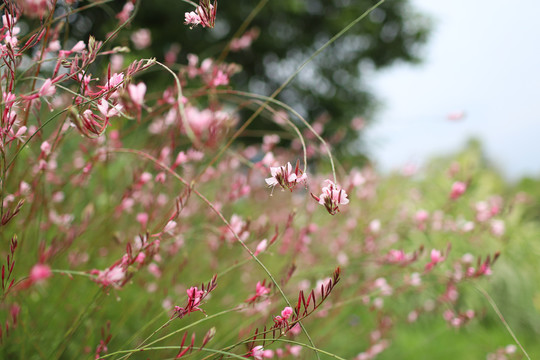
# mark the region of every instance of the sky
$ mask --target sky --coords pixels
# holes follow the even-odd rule
[[[512,1],[492,0],[455,0],[451,1],[411,0],[413,6],[431,17],[433,24],[433,33],[422,53],[423,63],[419,65],[398,64],[387,70],[374,74],[370,82],[383,105],[373,124],[366,132],[367,146],[378,167],[384,171],[398,169],[408,164],[422,165],[429,158],[458,151],[473,137],[480,139],[489,158],[510,181],[525,176],[540,176],[540,20],[540,0],[516,0]],[[465,113],[464,119],[456,121],[448,120],[448,114]]]

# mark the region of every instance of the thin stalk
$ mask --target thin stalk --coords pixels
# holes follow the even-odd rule
[[[245,31],[249,25],[262,9],[268,2],[268,0],[260,0],[256,7],[255,7],[245,19],[241,25],[234,34],[230,41],[228,42],[226,47],[222,51],[217,60],[217,62],[221,62],[225,59],[229,52],[232,40],[237,38],[241,36]]]
[[[175,346],[161,346],[159,347],[150,347],[142,349],[124,350],[102,356],[98,358],[98,360],[107,358],[113,355],[124,353],[130,353],[151,350],[181,350],[187,347]],[[233,353],[228,352],[209,348],[201,347],[194,347],[191,349],[195,350],[211,352],[217,354],[226,355],[236,359],[246,360],[246,358]]]
[[[478,290],[488,301],[503,324],[507,330],[526,357],[527,359],[531,360],[530,356],[528,354],[520,342],[517,338],[515,334],[506,321],[504,317],[493,299],[484,289],[478,286],[475,286],[476,290]]]
[[[275,98],[308,64],[324,50],[342,36],[354,26],[382,4],[386,0],[381,0],[375,4],[354,20],[324,44],[317,50],[294,71],[281,85],[281,86],[272,93],[269,98]],[[216,162],[231,145],[235,140],[254,120],[263,110],[269,101],[267,100],[264,105],[261,105],[246,121],[233,135],[229,140],[199,174],[196,178],[195,181],[199,179],[206,170]],[[332,162],[332,168],[334,179],[336,178],[334,165]]]
[[[60,359],[66,348],[71,338],[77,329],[82,323],[85,318],[89,315],[91,307],[102,297],[104,293],[100,287],[92,299],[85,308],[79,315],[72,325],[63,337],[62,341],[56,346],[54,351],[50,354],[49,359],[54,359],[52,358]]]
[[[335,359],[342,360],[347,360],[335,354],[331,353],[328,352],[321,349],[310,346],[310,345],[295,341],[278,338],[275,339],[271,338],[267,338],[266,341],[273,341],[287,343],[297,345],[313,350],[317,352],[331,357]]]
[[[177,101],[179,114],[181,118],[183,126],[185,127],[188,136],[192,142],[199,146],[200,144],[199,140],[196,137],[188,121],[185,113],[185,109],[182,100],[183,96],[181,83],[178,77],[170,68],[163,64],[157,61],[154,62],[161,66],[173,76],[175,80],[176,85],[178,89],[178,97]]]
[[[218,317],[229,313],[238,310],[238,306],[234,308],[228,309],[212,315],[210,315],[192,323],[174,331],[155,340],[147,345],[140,348],[129,350],[120,350],[107,355],[101,358],[109,357],[114,355],[127,354],[120,359],[126,358],[130,354],[135,352],[147,350],[153,345],[170,337],[178,333],[186,330],[196,325],[200,324],[204,322]]]

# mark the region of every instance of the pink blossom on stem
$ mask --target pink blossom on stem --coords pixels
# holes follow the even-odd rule
[[[431,260],[425,267],[425,271],[429,271],[437,264],[444,261],[446,259],[445,258],[439,250],[433,249],[431,252]]]
[[[50,96],[54,95],[56,90],[54,84],[53,86],[52,81],[49,77],[43,84],[38,92],[39,96]]]
[[[93,280],[100,284],[104,287],[112,286],[115,288],[120,288],[122,285],[126,276],[126,271],[121,264],[116,264],[111,267],[102,271],[94,270],[90,273],[97,275],[97,278]]]
[[[100,99],[97,106],[100,113],[108,119],[108,118],[113,117],[118,115],[122,109],[122,105],[121,104],[115,105],[109,108],[109,102],[106,100],[102,98],[103,99]]]
[[[263,346],[259,345],[252,348],[251,353],[250,355],[256,360],[263,360],[264,353],[264,349]]]
[[[79,41],[72,47],[71,52],[77,52],[77,53],[81,52],[85,50],[86,46],[85,42],[81,40],[82,41]]]
[[[185,25],[192,25],[190,28],[199,24],[204,27],[213,28],[215,23],[216,14],[217,6],[217,0],[214,1],[214,4],[210,4],[210,0],[199,0],[199,6],[197,6],[196,11],[188,12],[185,13]]]
[[[467,188],[467,184],[463,182],[458,181],[453,184],[452,187],[450,195],[450,198],[453,200],[457,199],[465,192]]]
[[[189,25],[193,25],[189,27],[192,28],[195,26],[201,23],[201,20],[199,16],[196,12],[192,11],[190,12],[186,12],[185,15],[185,19],[184,24]]]
[[[49,155],[51,151],[51,146],[48,141],[44,141],[41,145],[40,148],[43,154],[45,155]]]
[[[136,220],[141,224],[142,228],[146,228],[148,221],[149,217],[147,213],[138,213],[136,216]]]
[[[131,41],[133,42],[136,49],[140,50],[146,48],[151,45],[151,33],[149,29],[143,28],[145,29],[140,29],[132,33],[130,37]]]
[[[290,318],[294,311],[291,307],[285,307],[282,311],[280,317],[279,315],[274,317],[275,326],[284,328],[289,326],[288,319]]]
[[[500,220],[492,219],[490,222],[490,227],[491,231],[494,235],[499,237],[503,235],[504,235],[505,229],[505,225],[504,221]]]
[[[116,15],[116,18],[122,23],[126,22],[129,18],[135,7],[134,5],[134,1],[130,0],[128,0],[125,4],[121,12]]]
[[[237,51],[250,47],[252,43],[259,35],[259,29],[255,28],[253,28],[248,31],[244,33],[241,37],[232,39],[230,45],[230,50],[234,52]]]
[[[265,286],[265,281],[261,282],[259,280],[256,285],[256,290],[255,295],[245,301],[248,303],[253,303],[258,299],[269,293],[270,293],[270,288]]]
[[[416,224],[419,230],[424,230],[426,229],[426,223],[429,217],[429,213],[425,210],[420,210],[415,213],[414,218]]]
[[[49,266],[47,265],[38,263],[32,267],[30,274],[30,279],[31,283],[34,283],[41,282],[46,279],[52,276],[52,272]]]
[[[263,239],[257,246],[255,251],[254,254],[256,256],[262,252],[264,252],[266,249],[268,244],[268,240],[267,239]]]
[[[349,201],[347,193],[337,185],[332,182],[332,181],[327,179],[325,182],[328,184],[327,186],[322,188],[322,192],[320,196],[316,196],[312,193],[311,196],[322,205],[324,206],[331,215],[334,215],[341,210],[339,210],[339,205],[345,205],[349,203]]]
[[[270,170],[272,177],[265,179],[266,183],[273,188],[277,185],[279,185],[284,189],[288,189],[291,191],[299,182],[303,181],[305,182],[308,176],[299,169],[299,162],[298,160],[296,166],[293,172],[291,163],[289,162],[284,166],[274,167],[270,167]]]
[[[229,79],[228,75],[221,70],[216,68],[217,69],[214,69],[213,75],[211,79],[208,84],[211,87],[216,87],[222,85],[228,85],[229,83]]]
[[[393,264],[406,263],[408,259],[408,258],[404,251],[402,250],[391,249],[387,255],[386,257],[386,261]]]
[[[185,307],[175,306],[174,311],[174,316],[178,318],[182,318],[192,312],[199,311],[204,312],[199,306],[201,305],[201,301],[203,297],[207,294],[204,290],[200,290],[196,287],[192,287],[187,290],[188,301]]]
[[[142,106],[144,102],[144,98],[146,91],[147,87],[146,86],[143,82],[141,82],[137,85],[131,84],[128,85],[128,93],[132,101],[138,106]]]

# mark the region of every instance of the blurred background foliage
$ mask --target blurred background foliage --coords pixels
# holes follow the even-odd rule
[[[215,29],[191,28],[184,24],[184,12],[194,10],[191,4],[180,1],[141,1],[137,15],[128,29],[120,34],[119,42],[130,47],[129,32],[144,28],[150,29],[153,43],[141,54],[163,60],[165,53],[172,47],[179,47],[178,63],[186,65],[188,53],[198,54],[201,60],[208,57],[217,58],[243,22],[258,5],[264,5],[247,28],[260,30],[259,36],[249,49],[229,53],[225,61],[240,64],[243,70],[232,78],[234,89],[245,90],[268,96],[304,61],[334,35],[376,3],[375,1],[325,0],[300,1],[290,0],[219,2]],[[408,0],[397,0],[384,3],[311,62],[277,98],[291,106],[311,122],[322,116],[328,117],[323,136],[333,140],[335,150],[341,155],[359,152],[361,133],[350,127],[353,117],[362,117],[368,123],[377,107],[377,101],[365,80],[366,75],[400,61],[415,63],[420,61],[421,48],[427,41],[430,30],[430,20],[412,8]],[[74,36],[93,34],[102,40],[116,23],[114,15],[122,9],[125,1],[112,1],[106,7],[94,8],[73,17]],[[249,130],[274,130],[278,128],[272,121],[260,118],[250,126]],[[150,86],[170,84],[170,78],[164,73],[151,75]]]

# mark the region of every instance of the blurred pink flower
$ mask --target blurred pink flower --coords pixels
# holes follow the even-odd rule
[[[458,181],[453,184],[452,187],[450,195],[450,198],[454,200],[458,198],[465,192],[467,188],[467,184],[463,182]]]
[[[259,345],[252,348],[251,352],[251,356],[256,360],[263,360],[264,353],[264,349],[263,346]]]
[[[151,45],[151,33],[149,29],[144,28],[136,31],[131,34],[130,38],[132,42],[133,42],[136,49],[140,50],[145,48]]]
[[[39,96],[51,96],[55,94],[56,90],[54,85],[53,84],[51,79],[49,77],[43,84],[38,92]]]
[[[267,239],[263,239],[257,246],[255,251],[254,254],[256,256],[262,252],[264,252],[266,249],[268,244],[268,240]]]
[[[128,84],[128,93],[132,101],[138,106],[142,106],[144,102],[144,97],[147,89],[146,85],[142,82],[141,82],[136,85],[132,84]]]
[[[32,267],[30,274],[30,281],[33,283],[41,282],[46,279],[52,276],[52,272],[49,266],[44,264],[38,263]]]
[[[431,261],[425,266],[425,271],[429,271],[437,264],[444,261],[446,259],[445,258],[439,250],[433,249],[432,249],[430,257],[431,257]]]

